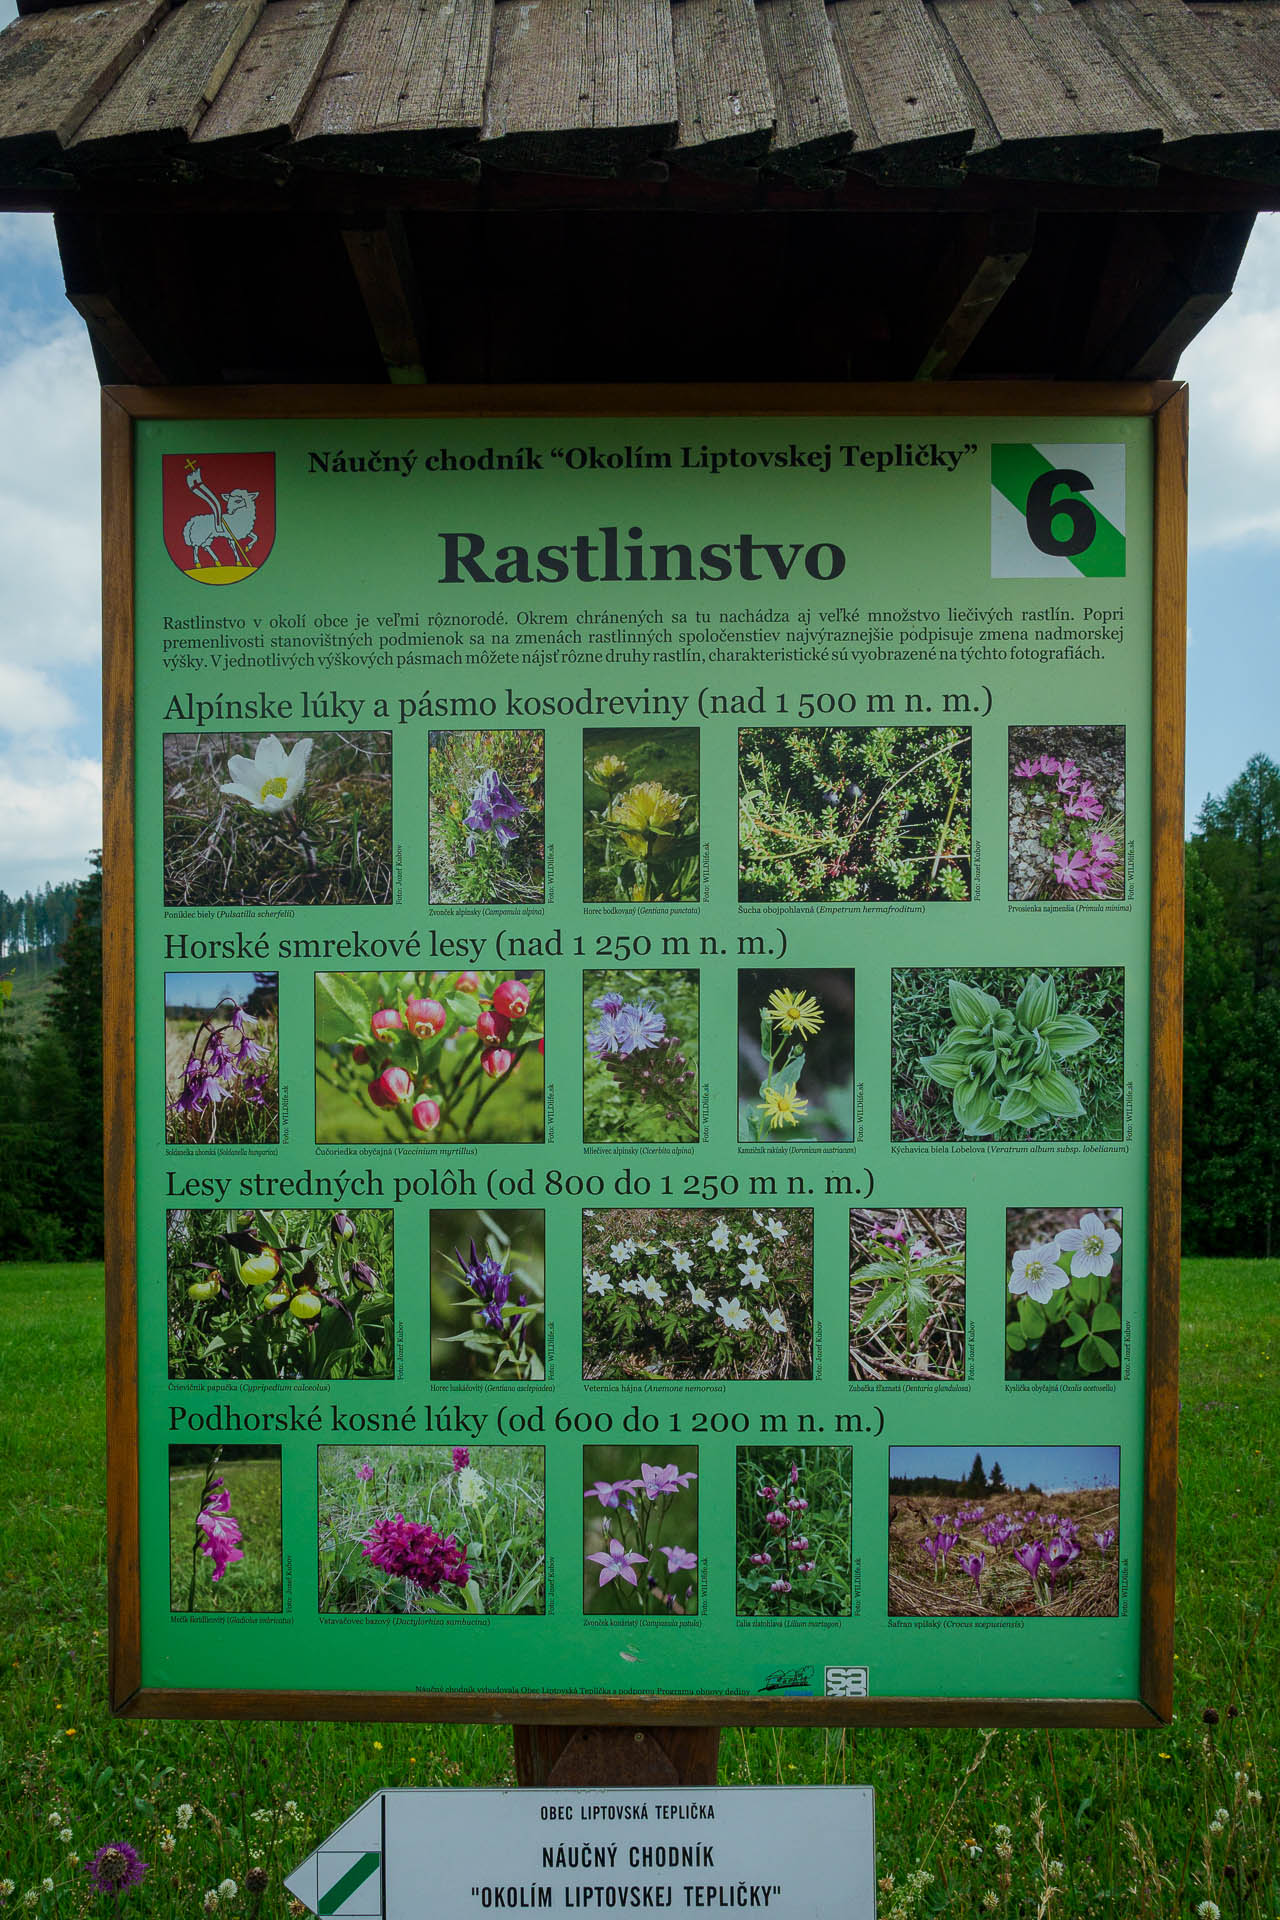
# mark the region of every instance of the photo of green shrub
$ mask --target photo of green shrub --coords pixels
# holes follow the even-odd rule
[[[799,1142],[852,1141],[854,1123],[854,977],[851,971],[789,969],[781,970],[740,970],[738,977],[738,1139],[782,1146]]]
[[[1122,1140],[1124,1128],[1124,969],[1120,967],[1061,967],[1035,971],[1005,967],[962,970],[911,968],[892,970],[892,1052],[891,1137],[896,1141],[1028,1140],[1038,1143]]]
[[[541,1447],[321,1446],[317,1453],[319,1611],[325,1614],[539,1615],[545,1611],[545,1457]]]
[[[682,969],[611,970],[584,972],[583,1026],[584,1032],[583,1135],[585,1143],[630,1142],[675,1143],[696,1141],[700,1135],[698,1059],[699,1021],[699,975]]]
[[[583,730],[583,898],[587,901],[609,901],[633,905],[695,902],[700,898],[699,785],[699,731],[695,728]]]
[[[970,897],[971,733],[966,727],[880,727],[744,728],[739,735],[739,900],[745,902],[967,901]]]
[[[430,1375],[433,1380],[525,1382],[544,1379],[545,1214],[539,1210],[432,1210],[430,1218]]]
[[[545,898],[544,845],[544,734],[535,730],[431,731],[428,752],[428,835],[429,900],[431,904],[500,905],[539,905]]]
[[[345,731],[315,734],[176,733],[163,736],[165,906],[385,905],[393,899],[392,737],[389,731]]]
[[[1011,1380],[1054,1381],[1082,1385],[1119,1381],[1122,1370],[1122,1209],[1096,1206],[1092,1208],[1011,1208],[1006,1210],[1005,1341],[1005,1377]]]
[[[813,1209],[785,1208],[776,1213],[749,1209],[647,1208],[590,1210],[583,1215],[583,1378],[695,1381],[811,1379],[813,1371]]]
[[[849,1378],[855,1381],[895,1380],[923,1384],[965,1380],[966,1363],[965,1209],[961,1208],[914,1208],[906,1209],[854,1209],[850,1215],[850,1325]]]
[[[737,1450],[736,1520],[737,1610],[738,1616],[790,1618],[851,1616],[852,1449],[844,1446],[790,1447],[742,1447]]]
[[[392,1209],[335,1211],[171,1209],[167,1223],[169,1378],[187,1380],[296,1380],[389,1378],[396,1370]]]
[[[169,1449],[169,1519],[170,1607],[174,1612],[281,1613],[283,1606],[281,1481],[281,1447],[265,1445],[172,1445]]]

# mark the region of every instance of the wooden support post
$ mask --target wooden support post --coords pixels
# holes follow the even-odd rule
[[[96,216],[62,212],[55,215],[55,229],[63,271],[66,297],[86,322],[102,379],[142,386],[158,386],[172,383],[172,377],[152,354],[126,308],[119,284],[119,257]]]
[[[517,1784],[523,1787],[613,1786],[627,1787],[710,1786],[716,1784],[720,1729],[715,1727],[575,1727],[514,1725],[513,1732]]]
[[[918,380],[944,379],[952,375],[1030,257],[1035,231],[1035,215],[1029,212],[1010,215],[996,214],[968,224],[944,270],[946,289],[943,302],[943,319],[914,376]]]
[[[401,217],[390,211],[379,225],[344,227],[342,238],[389,377],[392,384],[424,384],[426,379],[424,347],[416,310],[415,277]]]

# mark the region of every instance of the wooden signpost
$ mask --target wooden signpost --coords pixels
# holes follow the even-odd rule
[[[109,1404],[112,1705],[127,1715],[509,1722],[525,1784],[713,1782],[720,1725],[1158,1724],[1171,1714],[1177,1304],[1186,399],[1181,387],[1151,386],[106,390],[103,403],[106,658]]]

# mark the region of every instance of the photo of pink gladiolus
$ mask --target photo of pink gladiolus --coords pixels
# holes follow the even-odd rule
[[[852,1612],[851,1556],[852,1450],[847,1447],[742,1447],[737,1451],[737,1615],[749,1617],[845,1617]]]
[[[279,1141],[278,974],[165,974],[166,1104],[166,1143],[173,1145],[270,1145]]]
[[[689,1617],[699,1609],[698,1522],[698,1448],[686,1446],[645,1448],[602,1446],[583,1448],[584,1555],[583,1602],[585,1614],[642,1617]]]
[[[1121,725],[1016,727],[1009,729],[1009,898],[1016,901],[1036,899],[1084,904],[1123,899],[1125,891],[1125,729]]]
[[[959,1446],[890,1447],[889,1488],[889,1614],[894,1617],[1017,1616],[1116,1617],[1119,1607],[1119,1448],[1104,1446],[999,1446],[974,1450]]]
[[[174,1612],[279,1613],[282,1608],[281,1449],[277,1446],[174,1446],[169,1449],[170,1559],[170,1605]]]
[[[462,972],[320,973],[316,975],[316,1135],[318,1142],[431,1146],[473,1142],[495,1144],[540,1142],[544,1131],[544,1006],[542,973]]]

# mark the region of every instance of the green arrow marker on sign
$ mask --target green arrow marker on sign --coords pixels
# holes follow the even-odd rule
[[[1021,515],[1026,516],[1030,491],[1036,480],[1055,470],[1033,444],[998,444],[992,446],[992,485]],[[1085,577],[1118,578],[1125,575],[1125,537],[1099,510],[1084,493],[1074,493],[1065,486],[1057,496],[1061,500],[1083,499],[1095,519],[1096,531],[1090,544],[1081,553],[1065,556],[1076,570]]]
[[[381,1856],[379,1852],[367,1852],[359,1857],[334,1885],[320,1895],[319,1917],[338,1915],[341,1908],[362,1885],[380,1868]]]

